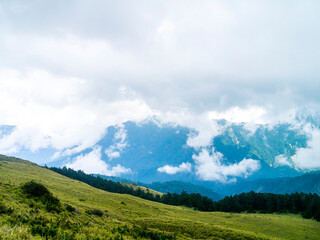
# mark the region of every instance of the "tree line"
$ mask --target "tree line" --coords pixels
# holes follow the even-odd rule
[[[305,218],[313,218],[320,222],[320,197],[316,194],[308,194],[302,193],[286,194],[256,193],[252,191],[248,193],[243,193],[232,196],[228,196],[221,200],[215,201],[207,197],[197,193],[193,193],[189,194],[184,191],[180,194],[176,193],[166,193],[162,195],[150,193],[149,189],[145,190],[139,187],[134,188],[130,185],[104,179],[101,177],[87,174],[80,170],[78,171],[68,168],[57,168],[53,167],[48,169],[50,169],[60,174],[70,178],[84,182],[91,186],[110,192],[131,195],[145,199],[170,205],[191,207],[201,211],[243,212],[247,212],[252,213],[256,212],[261,213],[291,213],[300,214]]]
[[[243,193],[231,196],[228,196],[214,204],[215,211],[232,212],[245,212],[252,213],[256,212],[263,213],[288,213],[301,214],[305,218],[313,218],[318,221],[320,221],[320,198],[316,193],[311,194],[301,193],[284,194],[262,193],[256,193],[252,191],[248,193]]]

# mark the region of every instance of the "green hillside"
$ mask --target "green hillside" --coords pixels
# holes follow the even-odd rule
[[[10,158],[0,158],[0,239],[44,239],[40,235],[52,236],[56,239],[318,239],[320,235],[320,223],[313,220],[307,220],[297,215],[257,214],[238,214],[215,212],[211,213],[195,211],[188,208],[171,206],[145,200],[136,197],[106,192],[89,186],[81,182],[69,179],[42,167],[37,166],[29,162]],[[49,210],[48,206],[40,198],[27,196],[21,189],[22,184],[32,180],[43,185],[56,197],[60,200],[60,207],[56,210]]]

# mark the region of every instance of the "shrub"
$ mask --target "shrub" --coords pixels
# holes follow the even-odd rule
[[[52,194],[48,194],[44,196],[43,196],[42,200],[45,205],[46,205],[46,209],[48,212],[52,212],[55,211],[59,213],[60,211],[61,213],[61,207],[60,200],[56,197],[52,196]]]
[[[0,214],[9,214],[13,213],[13,209],[11,208],[7,208],[4,204],[0,202]]]
[[[21,188],[25,194],[36,199],[41,201],[45,206],[46,210],[49,212],[55,211],[57,212],[61,212],[61,205],[60,200],[56,197],[54,197],[50,191],[43,185],[35,182],[33,181],[29,181],[31,182],[27,182],[21,186]]]
[[[33,225],[31,228],[31,231],[32,235],[40,235],[40,236],[48,238],[48,237],[52,238],[56,236],[57,234],[57,228],[52,227],[48,226],[37,225]]]
[[[93,209],[92,211],[92,215],[93,214],[97,216],[102,217],[103,216],[103,212],[101,210],[97,209]]]
[[[30,196],[35,197],[39,197],[43,196],[47,194],[50,194],[49,190],[43,185],[35,182],[34,181],[30,181],[28,182],[27,182],[21,187],[24,193],[28,194]]]
[[[0,214],[5,213],[6,213],[7,209],[5,205],[1,203],[0,204]]]
[[[103,212],[101,210],[97,209],[91,209],[93,210],[90,209],[88,210],[85,211],[85,212],[90,215],[92,214],[97,216],[102,217],[103,216]]]
[[[65,204],[65,207],[68,212],[75,212],[76,210],[74,207],[68,204]]]

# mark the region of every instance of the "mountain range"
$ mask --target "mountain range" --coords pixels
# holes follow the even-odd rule
[[[198,159],[207,152],[209,158],[218,157],[213,167],[220,168],[218,172],[214,169],[211,171],[227,177],[221,181],[233,181],[244,178],[250,179],[284,177],[293,177],[317,169],[311,168],[301,168],[295,160],[297,151],[308,147],[310,136],[303,130],[308,123],[318,130],[320,124],[311,117],[303,117],[300,114],[295,123],[281,123],[273,125],[253,125],[254,129],[244,123],[231,123],[224,120],[212,121],[222,129],[217,135],[213,136],[209,145],[202,147],[193,147],[189,142],[199,134],[196,130],[178,125],[164,124],[154,118],[143,122],[126,122],[120,125],[108,127],[104,136],[94,146],[72,155],[61,157],[50,165],[59,166],[66,165],[77,167],[77,157],[78,160],[94,151],[98,152],[98,157],[108,165],[109,169],[121,166],[123,171],[110,171],[116,176],[121,176],[136,181],[149,183],[157,181],[185,181],[195,183],[209,181],[222,180],[211,175],[209,170],[209,177],[201,172],[199,166],[203,160]],[[230,173],[232,166],[246,169],[238,173]],[[257,161],[258,165],[250,168],[249,159]]]
[[[169,181],[173,186],[170,191],[175,192],[182,189],[179,182],[205,187],[208,196],[215,198],[215,192],[224,195],[250,190],[260,191],[281,192],[280,190],[271,189],[270,186],[278,186],[289,181],[284,179],[290,179],[320,169],[313,167],[301,167],[301,160],[297,161],[297,153],[302,150],[308,149],[313,137],[308,130],[319,131],[320,121],[320,114],[311,114],[301,111],[295,117],[293,121],[274,124],[259,124],[249,125],[245,123],[232,123],[225,120],[212,120],[212,125],[220,129],[217,133],[212,134],[210,142],[206,145],[195,146],[194,142],[203,134],[210,134],[210,129],[201,132],[192,128],[170,123],[164,123],[155,117],[141,122],[135,122],[129,121],[122,124],[108,127],[100,140],[93,146],[86,148],[79,152],[67,155],[62,154],[47,165],[58,167],[66,166],[76,169],[81,169],[89,173],[118,177],[147,185],[158,186],[160,190],[165,190]],[[51,149],[41,149],[35,154],[45,158],[57,150]],[[11,126],[1,126],[0,131],[2,137],[15,129]],[[29,152],[23,150],[18,157],[22,155],[30,155],[29,159],[33,159]],[[189,192],[194,192],[194,187],[189,187]],[[159,183],[166,183],[161,188]]]

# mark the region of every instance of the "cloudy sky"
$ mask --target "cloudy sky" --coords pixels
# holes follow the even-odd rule
[[[139,121],[155,115],[165,122],[173,122],[204,131],[195,142],[188,142],[192,146],[202,146],[217,132],[217,128],[211,125],[210,118],[225,118],[234,122],[267,123],[288,120],[299,109],[304,108],[318,112],[320,104],[320,16],[320,2],[316,0],[286,1],[271,0],[199,1],[130,1],[80,0],[76,1],[0,0],[0,125],[13,125],[17,128],[10,134],[0,139],[0,153],[13,154],[23,148],[36,151],[42,148],[52,148],[60,150],[72,147],[74,151],[92,145],[99,140],[108,126],[130,120]],[[184,169],[190,168],[186,163]]]

